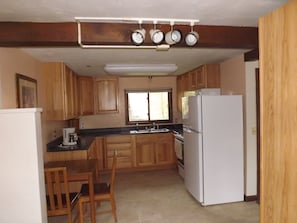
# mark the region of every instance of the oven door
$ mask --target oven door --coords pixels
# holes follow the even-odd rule
[[[184,164],[184,144],[182,139],[176,138],[175,139],[175,151],[178,162],[178,164],[183,166]]]

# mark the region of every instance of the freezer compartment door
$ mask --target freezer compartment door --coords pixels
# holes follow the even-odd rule
[[[188,123],[189,128],[195,131],[202,132],[202,96],[198,95],[198,96],[189,97],[188,101],[189,105],[189,115],[187,123]]]
[[[185,185],[188,191],[201,203],[204,201],[203,191],[202,156],[202,134],[191,130],[189,129],[184,129],[184,172],[185,178],[184,176]]]

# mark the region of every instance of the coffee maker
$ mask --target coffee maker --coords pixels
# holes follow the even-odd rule
[[[75,128],[63,128],[63,145],[76,145],[77,143],[78,137],[76,132],[75,134]]]

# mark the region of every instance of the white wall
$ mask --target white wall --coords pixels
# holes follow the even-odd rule
[[[41,125],[40,113],[41,109],[0,109],[0,173],[1,179],[0,202],[0,223],[47,223],[47,217],[45,195],[44,174],[42,150]]]
[[[255,95],[256,91],[255,86],[255,68],[258,67],[258,62],[244,62],[244,54],[225,61],[220,64],[221,74],[221,88],[223,94],[239,94],[243,95],[244,135],[244,161],[245,169],[244,167],[245,175],[245,196],[253,196],[257,195],[257,157],[256,138],[256,134],[253,133],[253,131],[256,127],[256,108]]]
[[[258,60],[253,62],[245,62],[246,76],[245,74],[246,82],[246,160],[245,158],[246,164],[245,174],[246,180],[246,190],[245,192],[246,196],[252,196],[257,194],[257,131],[256,126],[257,122],[256,111],[256,88],[255,73],[255,69],[259,67]]]

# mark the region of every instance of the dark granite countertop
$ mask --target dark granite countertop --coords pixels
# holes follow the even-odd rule
[[[117,135],[121,135],[134,134],[129,131],[134,130],[135,130],[135,126],[131,127],[126,127],[112,128],[90,129],[80,129],[78,133],[78,143],[75,145],[67,146],[63,146],[62,143],[63,139],[60,137],[52,141],[47,144],[47,152],[73,151],[78,150],[87,150],[95,138],[96,137],[100,136]],[[182,130],[182,124],[173,124],[169,125],[162,125],[162,128],[167,128],[172,131],[179,132],[183,131]],[[140,127],[140,129],[144,129],[146,127]]]
[[[68,151],[83,150],[87,150],[95,138],[95,136],[90,136],[84,135],[86,136],[80,136],[79,135],[78,140],[76,145],[70,145],[64,146],[62,143],[63,139],[64,138],[60,137],[53,141],[47,144],[47,152],[53,152]]]

